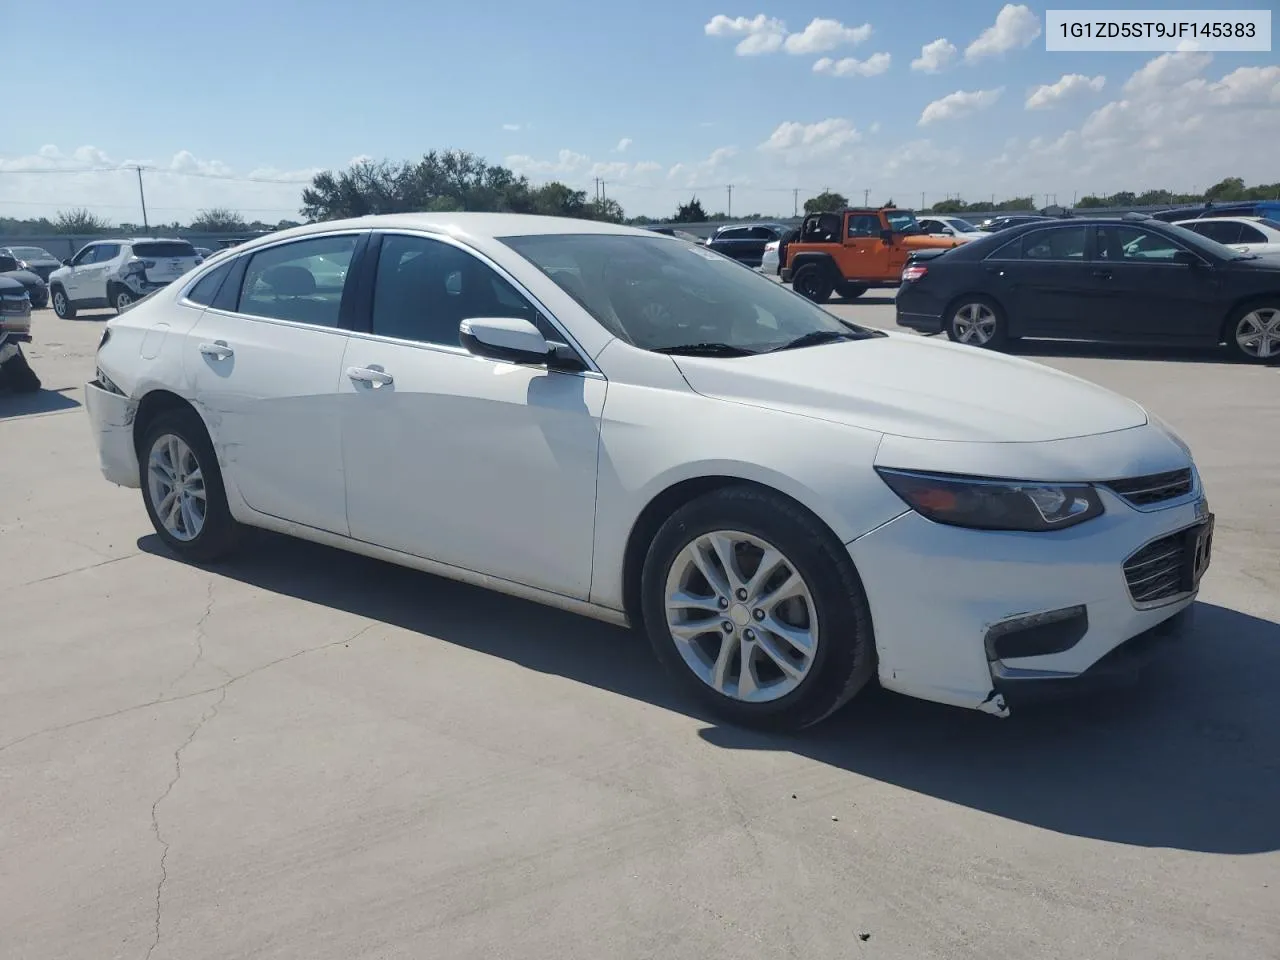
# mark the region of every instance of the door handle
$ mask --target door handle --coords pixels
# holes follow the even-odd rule
[[[349,367],[346,372],[348,376],[352,381],[369,384],[374,388],[393,383],[394,379],[391,375],[381,370],[369,368]]]
[[[199,350],[202,355],[209,358],[217,360],[222,360],[230,358],[234,355],[233,349],[229,347],[225,341],[219,340],[211,343],[207,342],[200,344]]]
[[[1092,276],[1104,279],[1112,279],[1112,270],[1100,269],[1092,271]]]

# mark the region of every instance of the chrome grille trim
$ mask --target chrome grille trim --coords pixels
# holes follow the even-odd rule
[[[1131,505],[1141,509],[1185,496],[1193,492],[1195,485],[1195,477],[1191,467],[1161,473],[1107,481],[1099,484],[1106,487]]]

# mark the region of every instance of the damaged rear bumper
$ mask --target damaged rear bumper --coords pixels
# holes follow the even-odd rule
[[[106,479],[120,486],[135,488],[140,487],[138,459],[134,442],[133,425],[138,403],[118,392],[109,389],[96,379],[85,384],[85,405],[92,427],[99,456],[100,469]]]

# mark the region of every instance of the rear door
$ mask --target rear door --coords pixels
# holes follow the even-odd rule
[[[195,267],[200,259],[193,245],[185,241],[177,240],[158,240],[133,243],[132,248],[132,255],[142,262],[144,281],[150,285],[167,285]]]
[[[225,474],[251,508],[268,516],[340,534],[347,534],[338,389],[356,285],[351,279],[369,232],[348,231],[285,241],[239,257],[213,301],[185,341],[184,368],[193,385],[196,403],[206,423]]]
[[[1093,339],[1100,331],[1093,308],[1096,293],[1086,252],[1086,229],[1082,226],[1056,225],[1025,233],[998,248],[984,262],[993,292],[1006,310],[1010,333],[1016,336],[1036,336],[1073,339]]]
[[[1156,339],[1176,342],[1217,341],[1222,318],[1220,281],[1211,266],[1191,250],[1155,229],[1119,223],[1093,227],[1093,275],[1097,290],[1097,315],[1109,339],[1136,340]],[[1178,254],[1195,256],[1195,265],[1177,260]]]

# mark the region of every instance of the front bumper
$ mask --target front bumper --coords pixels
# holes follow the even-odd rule
[[[1196,588],[1144,605],[1131,599],[1123,564],[1143,546],[1175,532],[1203,525],[1207,511],[1198,479],[1191,494],[1162,509],[1140,511],[1104,489],[1105,514],[1080,526],[1048,534],[972,530],[938,524],[910,511],[847,546],[866,587],[876,634],[880,682],[887,688],[916,697],[1003,715],[1009,711],[1003,694],[1017,687],[1072,685],[1125,642],[1156,627],[1194,603]],[[1081,610],[1085,614],[1054,642],[1036,641],[1020,651],[1050,651],[1014,656],[1019,645],[993,643],[990,636],[998,625],[1025,625],[1027,618]]]
[[[133,425],[138,405],[128,398],[103,386],[98,380],[85,384],[85,405],[93,431],[99,457],[100,469],[106,479],[120,486],[135,488],[140,487],[138,459],[134,442]]]

